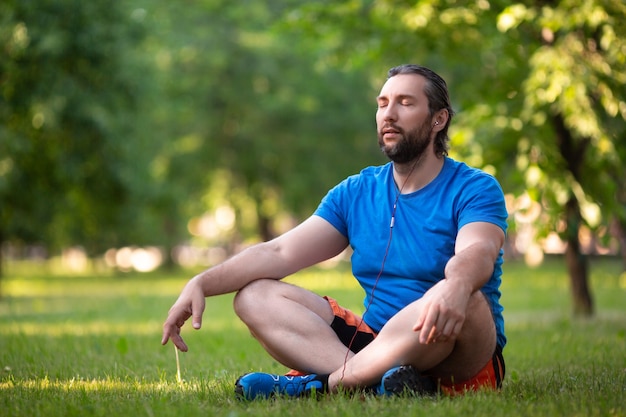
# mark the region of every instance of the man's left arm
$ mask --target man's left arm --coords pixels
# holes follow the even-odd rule
[[[414,331],[420,331],[420,342],[426,344],[436,342],[444,342],[457,337],[460,332],[465,320],[467,307],[471,295],[482,288],[488,281],[493,273],[494,266],[504,242],[505,236],[504,231],[497,225],[485,222],[473,222],[465,225],[459,230],[455,245],[455,254],[448,262],[445,268],[445,278],[430,289],[422,299],[424,307],[414,327]]]

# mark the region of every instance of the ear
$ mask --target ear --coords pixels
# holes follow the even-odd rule
[[[447,109],[441,109],[433,116],[432,121],[432,127],[434,131],[438,132],[444,129],[446,126],[448,122],[449,118],[449,113]]]

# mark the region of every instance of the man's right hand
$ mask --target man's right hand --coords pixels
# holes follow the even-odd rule
[[[169,339],[180,351],[184,352],[188,351],[188,347],[180,335],[181,328],[188,319],[192,316],[192,325],[195,330],[200,329],[202,324],[202,317],[205,307],[205,297],[197,279],[192,279],[187,284],[174,304],[170,309],[166,320],[163,325],[163,335],[161,343],[165,345]]]

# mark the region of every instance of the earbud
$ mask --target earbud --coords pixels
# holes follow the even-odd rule
[[[439,125],[439,122],[437,121],[436,120],[435,125]]]

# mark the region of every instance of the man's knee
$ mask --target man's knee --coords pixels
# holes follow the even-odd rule
[[[472,296],[469,303],[467,315],[470,322],[473,326],[477,326],[482,329],[495,339],[495,323],[490,303],[485,295],[481,292],[477,291]]]
[[[236,294],[233,300],[233,305],[235,313],[246,323],[251,317],[258,317],[259,310],[264,308],[269,296],[272,292],[271,288],[275,285],[276,281],[271,279],[259,279],[248,284],[239,290]]]
[[[271,317],[281,318],[288,314],[292,314],[299,308],[303,308],[319,316],[330,324],[334,317],[333,311],[326,299],[310,291],[279,280],[269,279],[261,279],[252,282],[238,291],[233,301],[234,309],[239,318],[250,326],[259,320],[264,321]]]
[[[459,380],[465,380],[475,375],[492,358],[496,344],[496,331],[490,305],[485,295],[480,292],[472,294],[468,307],[466,319],[460,334],[457,339],[452,353],[441,363],[431,370],[433,375],[441,377],[443,381],[449,381],[451,376]]]
[[[493,349],[495,349],[496,335],[495,323],[489,302],[486,297],[482,292],[478,291],[473,294],[469,303],[465,322],[458,339],[457,342],[466,342],[473,346],[483,346],[489,354],[493,353]],[[479,341],[482,343],[477,343]]]

